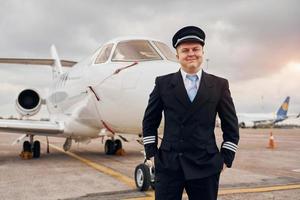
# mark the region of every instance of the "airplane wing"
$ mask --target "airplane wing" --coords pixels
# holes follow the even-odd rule
[[[274,119],[267,119],[265,120],[254,120],[251,122],[256,123],[270,123],[274,122]]]
[[[55,60],[53,59],[40,59],[22,58],[0,58],[0,63],[9,64],[17,64],[34,65],[53,65],[55,64]],[[65,67],[71,67],[77,63],[78,62],[67,60],[60,60],[62,66]]]
[[[286,117],[288,118],[299,118],[300,117],[300,113],[298,114],[291,114]]]
[[[25,120],[12,120],[0,119],[0,132],[5,132],[23,134],[33,135],[54,136],[61,134],[64,132],[64,124],[60,122],[43,121]]]

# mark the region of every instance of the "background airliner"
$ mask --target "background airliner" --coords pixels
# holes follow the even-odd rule
[[[53,83],[49,88],[49,92],[46,96],[42,97],[37,90],[30,88],[25,89],[19,93],[15,103],[16,109],[20,115],[20,120],[10,120],[0,119],[0,131],[23,134],[20,139],[26,139],[23,144],[23,151],[29,151],[33,153],[33,157],[37,158],[40,157],[40,142],[34,139],[35,135],[49,136],[54,137],[62,137],[66,138],[64,146],[64,150],[70,150],[73,139],[76,142],[84,142],[89,141],[94,138],[103,137],[108,138],[105,143],[105,154],[114,154],[123,147],[121,140],[116,138],[118,135],[125,142],[126,138],[118,134],[123,133],[141,135],[141,129],[142,119],[149,95],[153,88],[155,77],[177,71],[179,68],[176,58],[167,45],[157,40],[146,38],[118,38],[108,42],[98,49],[94,53],[78,63],[67,61],[61,62],[53,45],[51,51],[53,60],[33,59],[2,59],[3,62],[8,63],[38,64],[51,65],[53,70]],[[32,121],[28,117],[35,115],[40,111],[42,105],[46,105],[50,115],[50,121]],[[62,71],[62,65],[73,65],[71,69],[66,72]]]
[[[254,128],[267,127],[271,127],[277,123],[292,117],[299,117],[299,114],[298,116],[294,115],[287,115],[289,106],[290,96],[286,97],[284,101],[279,108],[276,113],[240,113],[236,114],[238,115],[239,124],[241,128]]]

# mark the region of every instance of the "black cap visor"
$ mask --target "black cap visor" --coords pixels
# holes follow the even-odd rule
[[[185,38],[187,39],[183,39],[178,42],[177,43],[175,47],[176,49],[180,44],[190,42],[194,42],[198,43],[203,46],[204,46],[205,42],[204,44],[204,41],[202,41],[196,38]]]

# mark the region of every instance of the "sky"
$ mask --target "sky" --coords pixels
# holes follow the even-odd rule
[[[300,2],[296,0],[255,0],[247,1],[241,0],[211,1],[189,0],[155,1],[128,0],[124,1],[106,0],[28,0],[24,1],[10,0],[2,0],[0,4],[0,57],[27,58],[50,58],[50,44],[56,45],[60,58],[79,61],[87,56],[108,40],[121,36],[144,36],[158,39],[171,46],[171,39],[177,30],[188,25],[200,26],[206,32],[205,61],[210,60],[202,64],[203,69],[208,72],[228,79],[230,84],[230,88],[237,112],[241,113],[250,112],[261,112],[274,113],[287,95],[291,97],[289,113],[300,113],[300,95],[299,91],[300,65],[300,14],[299,10]],[[47,67],[30,66],[22,67],[15,65],[0,64],[0,117],[15,114],[14,103],[19,91],[23,88],[36,88],[43,95],[47,86],[51,83],[51,69]]]

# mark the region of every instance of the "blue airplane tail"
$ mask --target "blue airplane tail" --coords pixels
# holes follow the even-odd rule
[[[276,116],[276,121],[280,121],[285,119],[286,117],[287,119],[287,114],[288,110],[290,97],[288,95],[278,110],[276,114],[277,118]]]

